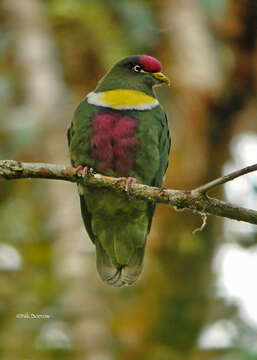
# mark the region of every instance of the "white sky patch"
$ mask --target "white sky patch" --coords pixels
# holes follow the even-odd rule
[[[217,283],[217,288],[218,296],[225,296],[228,302],[236,302],[239,306],[239,310],[242,317],[252,326],[257,328],[257,245],[246,249],[236,244],[236,241],[242,236],[247,238],[248,242],[257,231],[257,227],[251,224],[224,219],[224,237],[227,242],[220,247],[214,260],[214,270],[219,275]],[[244,133],[234,138],[231,144],[231,161],[224,166],[223,173],[225,174],[247,166],[252,165],[257,162],[257,133]],[[234,204],[248,208],[257,209],[257,172],[253,172],[225,184],[225,199]]]
[[[220,275],[217,284],[217,295],[227,297],[229,301],[236,302],[239,306],[241,316],[252,326],[257,328],[257,280],[256,282],[257,274],[257,246],[247,249],[242,249],[239,245],[233,244],[226,244],[221,246],[214,261],[214,271]]]
[[[234,138],[234,139],[231,143],[231,161],[225,164],[223,171],[224,175],[244,167],[257,163],[257,134],[253,133],[244,133]],[[255,171],[225,184],[225,196],[228,201],[241,206],[254,209],[257,209],[257,172]],[[235,233],[246,235],[252,232],[256,232],[256,226],[251,224],[228,220],[224,220],[224,233],[230,237]]]
[[[233,346],[234,340],[237,335],[237,330],[234,324],[228,321],[222,320],[214,323],[203,328],[200,336],[198,341],[198,345],[201,349],[226,348]]]
[[[40,333],[36,341],[36,348],[39,349],[70,349],[71,347],[70,330],[68,326],[64,323],[60,321],[55,321],[57,322],[51,322],[44,324],[41,328]]]
[[[12,246],[4,243],[0,243],[0,271],[16,271],[21,270],[22,266],[22,259],[18,251]]]

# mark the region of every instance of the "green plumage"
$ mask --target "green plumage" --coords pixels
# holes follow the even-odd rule
[[[68,134],[70,153],[72,165],[76,167],[80,165],[91,167],[97,171],[109,176],[121,177],[125,176],[136,178],[137,182],[153,186],[161,186],[163,182],[163,177],[167,168],[170,144],[167,120],[162,108],[158,106],[150,110],[118,110],[108,109],[104,107],[90,104],[85,100],[81,102],[76,111]],[[149,233],[155,205],[142,200],[129,200],[127,193],[119,194],[103,189],[97,188],[93,189],[79,186],[82,216],[85,226],[91,239],[96,246],[98,271],[102,279],[112,285],[117,286],[134,283],[141,273],[147,234]],[[100,161],[93,148],[92,140],[95,135],[94,119],[103,113],[102,121],[107,121],[106,113],[118,118],[135,119],[137,124],[133,137],[136,144],[127,150],[132,160],[128,172],[122,173],[118,167],[107,168],[99,171]],[[113,89],[115,82],[115,77],[110,76],[111,70],[107,79],[102,81],[97,89],[102,86],[108,89],[108,80]],[[142,77],[134,82],[140,82],[140,89],[146,78]],[[112,136],[112,130],[110,126],[108,134]],[[126,84],[127,73],[125,73],[124,84]],[[121,79],[119,78],[119,89]]]

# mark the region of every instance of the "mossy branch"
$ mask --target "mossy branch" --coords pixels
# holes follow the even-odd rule
[[[244,208],[207,196],[207,192],[217,186],[225,183],[250,172],[257,170],[257,164],[255,164],[215,180],[198,188],[188,191],[182,190],[162,189],[140,184],[135,184],[132,190],[131,187],[127,193],[128,198],[132,198],[143,199],[151,202],[160,203],[166,203],[171,205],[177,209],[188,209],[201,214],[210,215],[214,215],[222,217],[250,223],[257,224],[257,211],[250,209]],[[62,165],[58,165],[45,163],[26,163],[10,160],[4,160],[0,162],[0,178],[10,180],[14,179],[31,178],[59,180],[63,180],[91,187],[107,188],[113,191],[125,193],[125,186],[115,178],[105,176],[98,174],[90,174],[83,178],[74,168]]]

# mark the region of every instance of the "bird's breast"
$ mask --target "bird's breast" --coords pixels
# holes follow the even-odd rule
[[[96,171],[102,172],[111,171],[119,175],[128,175],[132,167],[135,154],[135,150],[139,140],[136,137],[136,131],[139,123],[137,119],[126,115],[123,115],[117,112],[107,111],[103,111],[93,116],[92,127],[92,131],[91,148],[93,157],[98,160]]]

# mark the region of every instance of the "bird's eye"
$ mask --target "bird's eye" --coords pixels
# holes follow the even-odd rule
[[[140,65],[136,65],[132,68],[135,72],[139,72],[142,71],[142,67],[141,69]]]

